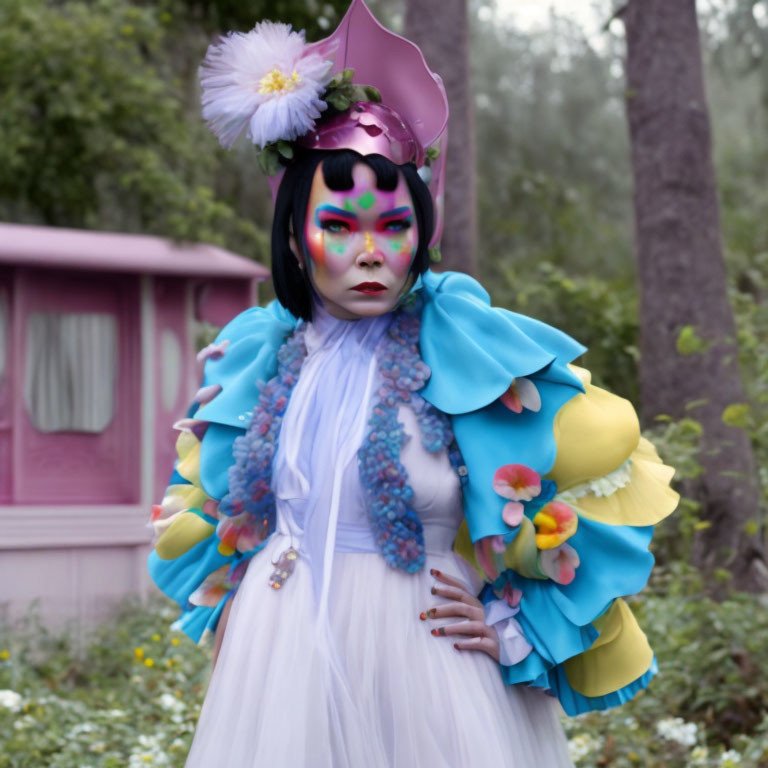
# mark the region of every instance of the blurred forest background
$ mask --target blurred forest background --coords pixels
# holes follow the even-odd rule
[[[701,375],[704,395],[666,413],[650,406],[655,378],[643,375],[632,158],[626,107],[636,93],[627,86],[625,8],[608,0],[577,0],[592,13],[574,15],[553,9],[542,24],[520,26],[512,2],[468,0],[470,104],[473,108],[477,231],[475,270],[497,303],[560,327],[590,347],[584,361],[598,383],[633,400],[643,412],[646,432],[677,471],[683,498],[679,512],[661,526],[653,547],[658,563],[652,585],[634,605],[657,653],[661,672],[648,691],[620,710],[566,722],[575,761],[583,766],[768,766],[768,631],[763,516],[768,498],[768,2],[752,0],[709,0],[697,6],[725,267],[721,288],[729,297],[736,327],[727,360],[742,389],[738,399],[717,408],[716,420],[739,434],[749,455],[743,475],[729,470],[734,503],[713,509],[707,496],[712,454],[701,404],[720,387],[719,374]],[[0,0],[0,220],[155,234],[214,243],[269,264],[270,197],[252,147],[245,142],[224,153],[200,120],[197,66],[217,32],[248,29],[261,18],[289,21],[315,39],[331,32],[347,5],[346,0],[144,0]],[[83,658],[73,658],[64,641],[32,625],[0,651],[0,715],[15,722],[0,739],[0,766],[57,766],[157,765],[182,765],[208,674],[207,655],[166,631],[168,605],[147,610],[132,605]],[[674,328],[674,368],[707,356],[713,342],[685,321]],[[401,32],[419,2],[369,0],[380,21]],[[726,551],[714,547],[724,536],[735,543]],[[448,152],[464,154],[468,147],[453,143]],[[755,568],[739,567],[748,556]]]

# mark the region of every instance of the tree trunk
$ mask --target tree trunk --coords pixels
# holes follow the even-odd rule
[[[451,114],[449,123],[446,174],[444,229],[441,248],[443,261],[437,267],[442,270],[458,270],[472,274],[476,272],[476,198],[473,102],[470,88],[468,15],[467,0],[407,0],[404,35],[420,47],[430,67],[442,77],[446,88]]]
[[[746,401],[738,365],[733,314],[728,298],[711,143],[709,116],[705,98],[695,0],[630,0],[622,12],[627,38],[627,106],[634,172],[637,257],[641,297],[641,397],[644,420],[649,423],[656,415],[689,416],[700,421],[703,429],[700,457],[703,471],[685,491],[703,505],[699,515],[711,525],[697,535],[693,558],[708,572],[724,567],[732,571],[734,587],[756,591],[766,587],[764,552],[759,522],[759,503],[754,457],[748,433],[723,421],[725,407]]]

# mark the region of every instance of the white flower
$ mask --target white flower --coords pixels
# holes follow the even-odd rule
[[[66,738],[71,739],[76,737],[81,734],[85,733],[85,734],[94,732],[96,730],[96,726],[93,723],[85,722],[74,725],[69,731]]]
[[[182,712],[186,707],[185,703],[170,693],[165,692],[159,697],[158,702],[163,709],[174,712]]]
[[[330,77],[332,61],[324,59],[320,54],[308,51],[303,31],[295,33],[288,24],[261,22],[249,33],[231,33],[209,48],[199,70],[204,118],[223,146],[229,148],[247,126],[250,140],[260,148],[279,139],[292,140],[310,131],[326,105],[320,98]]]
[[[707,746],[696,746],[692,751],[690,757],[690,766],[705,766],[707,763],[709,754]]]
[[[630,731],[634,731],[638,729],[638,725],[636,719],[631,716],[624,718],[624,724]]]
[[[601,742],[588,733],[578,734],[568,741],[568,749],[570,758],[573,762],[577,762],[592,752],[595,751],[601,747]]]
[[[676,717],[663,720],[658,722],[656,728],[657,732],[662,738],[676,742],[682,746],[689,747],[694,746],[697,742],[697,725],[694,723],[686,723],[682,718]]]
[[[733,749],[730,749],[722,754],[720,764],[724,768],[731,768],[741,763],[741,756],[739,752]]]
[[[19,730],[23,730],[27,728],[31,727],[35,725],[37,721],[30,715],[26,715],[14,720],[13,725],[14,729]]]
[[[14,691],[8,689],[0,690],[0,707],[4,707],[15,712],[19,711],[21,709],[22,701],[21,695]]]

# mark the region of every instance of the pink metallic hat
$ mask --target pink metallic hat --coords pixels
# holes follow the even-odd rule
[[[448,102],[442,79],[430,69],[420,49],[412,42],[392,32],[379,23],[363,0],[352,0],[349,9],[332,35],[307,47],[314,52],[333,60],[331,73],[336,74],[350,68],[354,70],[354,82],[375,87],[381,94],[382,102],[356,102],[347,111],[325,119],[321,116],[314,129],[297,140],[299,145],[315,149],[351,149],[363,154],[381,154],[399,165],[409,162],[415,163],[429,187],[435,204],[435,231],[430,245],[438,244],[442,232],[445,159],[447,146]],[[268,178],[275,198],[283,175]],[[439,153],[426,169],[427,150],[433,146]]]
[[[316,149],[352,149],[363,155],[381,154],[397,164],[414,163],[430,189],[435,205],[435,232],[431,245],[437,244],[442,230],[445,153],[447,140],[448,104],[441,78],[430,70],[418,46],[380,25],[362,0],[354,0],[332,36],[312,44],[306,44],[303,31],[294,31],[288,24],[260,22],[248,33],[233,32],[211,45],[200,67],[203,116],[223,146],[229,148],[244,131],[257,148],[275,198],[282,178],[280,157],[286,163],[293,155],[292,145]]]

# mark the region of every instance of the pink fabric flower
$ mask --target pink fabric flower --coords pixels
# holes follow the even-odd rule
[[[521,464],[507,464],[497,469],[494,475],[493,482],[494,491],[503,497],[515,501],[530,501],[541,493],[541,479],[538,473],[529,467]]]
[[[553,549],[569,539],[576,532],[578,525],[578,517],[572,508],[563,502],[557,501],[551,501],[538,511],[533,520],[537,530],[536,539],[536,546],[542,550]]]
[[[557,583],[563,585],[571,584],[575,577],[575,571],[580,562],[578,554],[574,548],[567,544],[563,544],[558,547],[539,552],[540,569],[551,579]]]
[[[229,570],[229,565],[224,565],[208,575],[201,585],[190,596],[188,601],[194,605],[201,606],[213,607],[217,606],[220,601],[231,589],[226,577]]]
[[[207,386],[201,387],[196,393],[193,400],[201,405],[204,405],[211,401],[222,389],[221,384],[213,384]]]
[[[533,382],[527,378],[522,377],[513,379],[508,389],[500,398],[501,402],[508,408],[516,413],[521,413],[524,408],[536,412],[540,411],[541,405],[541,399],[538,390]]]
[[[500,542],[503,548],[503,537],[498,536],[494,537],[487,537],[479,539],[474,545],[476,559],[481,568],[490,582],[494,582],[499,576],[499,571],[496,564],[499,550],[498,549]]]

